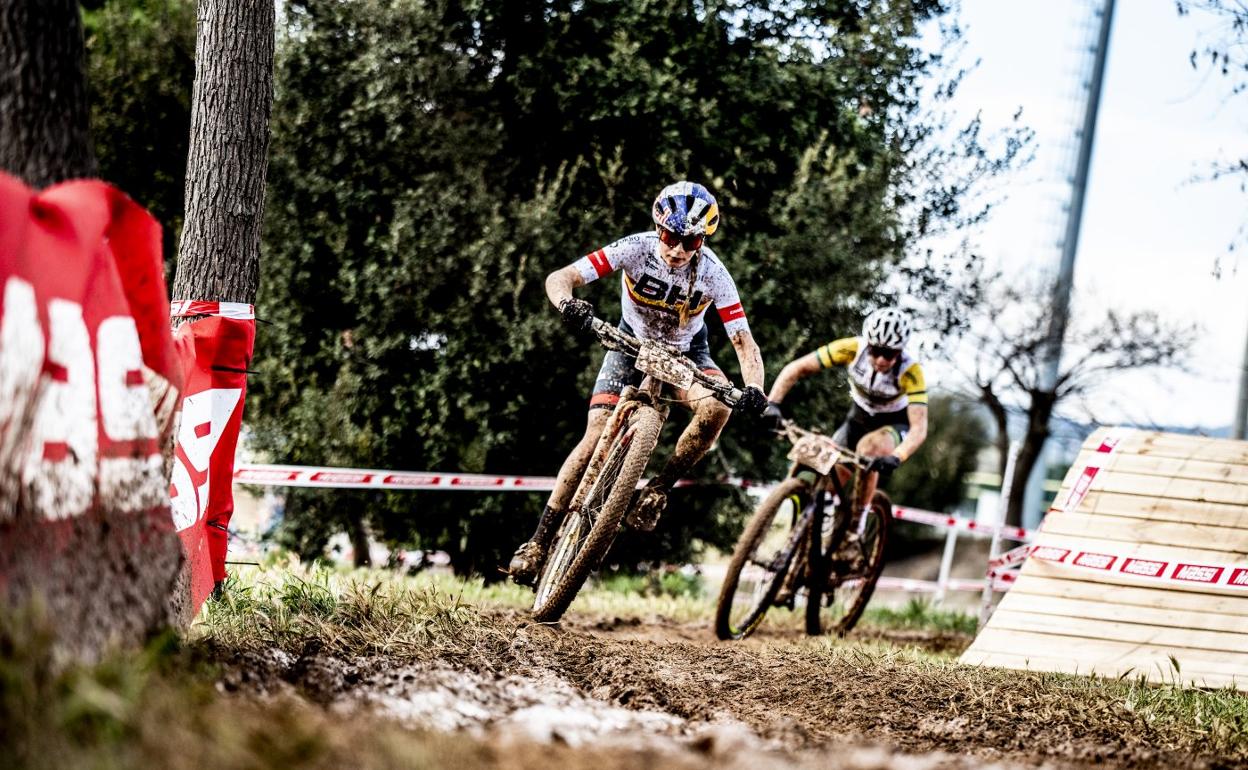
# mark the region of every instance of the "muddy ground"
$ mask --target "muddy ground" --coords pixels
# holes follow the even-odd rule
[[[917,768],[940,767],[1246,767],[1243,756],[1204,750],[1153,726],[1128,706],[1074,689],[1069,695],[1050,675],[1001,672],[948,665],[971,638],[952,632],[867,630],[842,643],[808,639],[795,632],[762,632],[743,643],[719,642],[707,625],[650,618],[598,617],[572,613],[557,627],[531,623],[522,611],[482,608],[480,621],[490,632],[441,643],[431,655],[371,651],[365,655],[346,654],[315,638],[298,650],[209,651],[223,667],[219,689],[245,699],[293,698],[314,704],[336,717],[385,718],[442,742],[448,734],[467,755],[455,762],[498,767],[770,767]]]

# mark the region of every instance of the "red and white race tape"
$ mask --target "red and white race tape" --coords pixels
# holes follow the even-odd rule
[[[972,519],[910,508],[893,506],[893,517],[898,520],[915,522],[942,529],[955,529],[990,537],[997,528],[990,524],[982,523]],[[999,528],[1003,537],[1019,541],[1028,541],[1034,538],[1037,532],[1019,527],[1003,526]]]
[[[1089,490],[1093,481],[1100,471],[1103,459],[1100,455],[1111,455],[1122,438],[1111,431],[1094,452],[1098,453],[1093,456],[1085,466],[1063,502],[1054,506],[1052,510],[1062,512],[1074,512]]]
[[[178,300],[171,302],[171,317],[175,318],[201,315],[210,316],[219,316],[239,320],[251,320],[255,318],[254,306],[246,303],[206,301],[198,300]]]
[[[1212,564],[1139,558],[1107,553],[1075,550],[1051,546],[1031,546],[1030,558],[1101,574],[1115,574],[1187,585],[1207,585],[1248,591],[1248,564]]]
[[[988,567],[990,571],[995,570],[1003,570],[1022,563],[1029,555],[1034,546],[1027,544],[1012,549],[989,561]]]
[[[549,491],[554,488],[555,479],[551,477],[517,476],[503,476],[480,474],[421,472],[406,472],[345,468],[253,464],[239,463],[234,470],[234,483],[275,486],[365,489],[426,490],[480,490]]]
[[[549,491],[554,488],[555,478],[543,476],[509,476],[488,474],[394,471],[390,470],[241,463],[236,463],[233,475],[234,483],[271,486],[364,489],[477,491],[513,491],[532,492]],[[945,530],[954,529],[984,536],[992,536],[994,527],[971,519],[906,507],[893,507],[894,519],[923,524]],[[700,484],[719,484],[758,489],[769,487],[767,483],[733,477],[726,477],[710,482],[680,481],[677,486]],[[1003,537],[1023,541],[1032,539],[1036,533],[1021,527],[1001,527]]]
[[[481,491],[512,491],[533,492],[554,490],[555,478],[542,476],[506,476],[486,474],[427,472],[408,472],[384,470],[238,463],[233,476],[235,483],[274,486],[362,489]],[[700,484],[720,484],[750,488],[766,486],[746,479],[725,478],[714,481],[704,482],[685,480],[677,482],[678,487]]]

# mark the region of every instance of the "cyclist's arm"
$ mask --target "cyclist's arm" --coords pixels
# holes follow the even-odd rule
[[[746,329],[735,332],[729,336],[737,355],[745,385],[752,385],[763,391],[765,373],[760,351],[750,331]]]
[[[850,337],[839,339],[822,346],[813,352],[790,362],[781,372],[774,383],[768,399],[774,403],[781,403],[794,384],[799,380],[816,373],[819,369],[851,364],[857,354],[858,346],[857,338]]]
[[[928,424],[927,391],[924,374],[920,365],[915,361],[900,376],[899,383],[908,396],[907,416],[909,424],[909,430],[905,438],[893,453],[904,462],[913,455],[926,439]]]
[[[776,379],[768,396],[768,400],[774,403],[782,403],[786,395],[797,381],[818,372],[822,367],[817,353],[813,352],[788,363],[782,370]]]
[[[564,267],[549,274],[546,279],[545,286],[548,299],[557,309],[564,300],[572,298],[574,289],[586,285],[586,281],[575,263]]]
[[[904,462],[910,458],[925,441],[928,430],[928,409],[926,404],[913,404],[907,405],[907,416],[909,423],[909,430],[901,443],[892,453]]]

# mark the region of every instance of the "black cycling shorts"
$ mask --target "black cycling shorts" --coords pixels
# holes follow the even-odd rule
[[[833,436],[834,441],[844,447],[856,451],[858,443],[864,436],[881,428],[889,427],[894,435],[895,444],[899,445],[907,434],[910,426],[906,408],[890,412],[883,412],[873,415],[867,412],[855,403],[851,407],[850,411],[846,419]]]

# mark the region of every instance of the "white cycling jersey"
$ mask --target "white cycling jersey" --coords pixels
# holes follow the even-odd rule
[[[728,334],[750,330],[734,281],[724,265],[708,246],[702,246],[690,304],[689,321],[681,326],[679,309],[685,300],[693,263],[674,269],[670,268],[659,255],[659,240],[656,232],[650,231],[627,236],[578,260],[575,264],[587,284],[618,270],[622,272],[622,298],[623,318],[640,338],[661,341],[687,351],[695,335],[703,329],[705,312],[713,304],[716,308]]]

